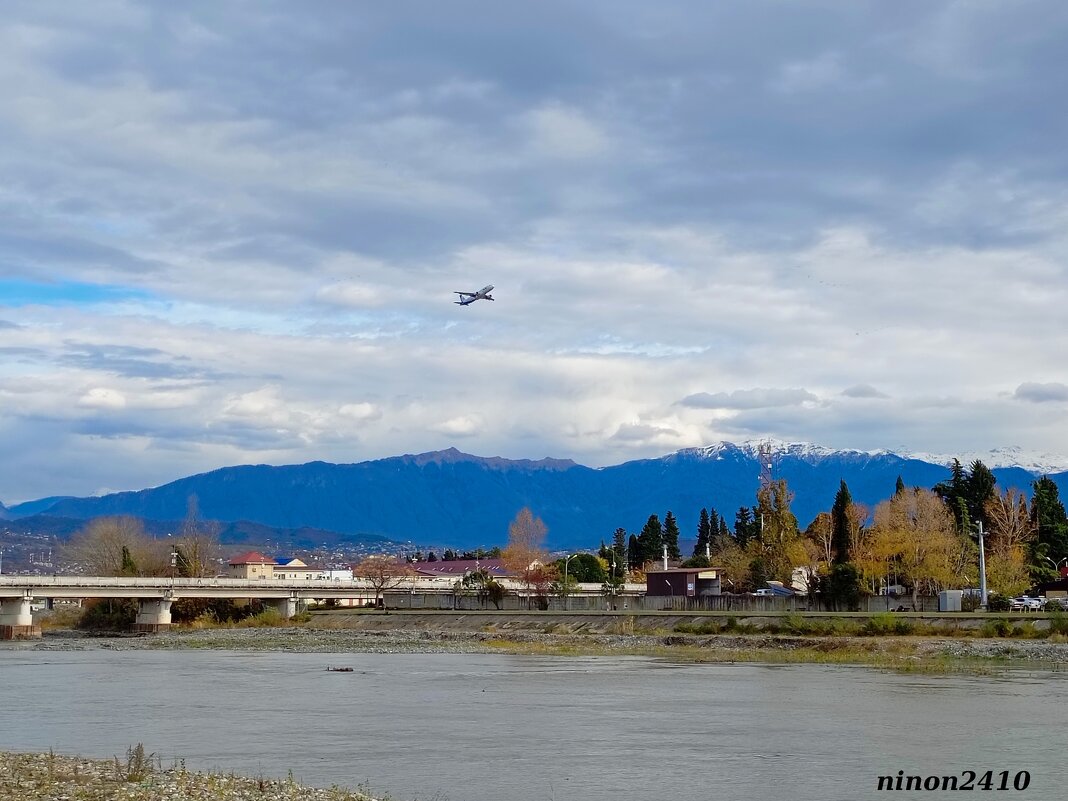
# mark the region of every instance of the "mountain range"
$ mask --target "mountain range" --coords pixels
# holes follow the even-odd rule
[[[760,470],[758,443],[725,443],[602,468],[591,468],[560,459],[518,460],[472,456],[455,449],[348,464],[316,462],[286,466],[251,465],[228,467],[188,477],[155,488],[84,498],[56,496],[2,508],[0,514],[10,519],[47,515],[49,519],[84,520],[103,515],[134,515],[150,521],[177,521],[185,516],[189,497],[196,495],[202,517],[248,528],[267,527],[304,540],[332,532],[344,539],[378,539],[462,548],[505,544],[509,523],[520,509],[528,505],[547,524],[549,548],[589,548],[609,539],[618,526],[637,533],[650,515],[674,511],[684,538],[694,535],[700,508],[714,508],[731,522],[738,507],[754,505]],[[833,450],[802,443],[773,443],[770,452],[773,478],[784,478],[795,495],[792,509],[803,527],[819,512],[829,509],[841,480],[846,480],[854,500],[873,506],[892,494],[898,475],[909,485],[930,487],[949,476],[947,465],[892,453]],[[1068,473],[1036,469],[1043,465],[997,464],[1002,456],[1019,463],[1021,453],[1011,450],[985,458],[1001,486],[1028,491],[1038,472],[1046,472],[1063,489],[1068,488]]]

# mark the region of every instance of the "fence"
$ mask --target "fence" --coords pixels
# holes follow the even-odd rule
[[[501,601],[500,610],[507,611],[538,609],[545,611],[723,611],[747,613],[818,611],[849,611],[799,597],[782,598],[741,595],[706,596],[701,598],[654,596],[619,596],[609,599],[602,596],[586,595],[575,595],[564,598],[555,596],[528,598],[510,594]],[[493,611],[497,608],[490,602],[481,604],[476,596],[467,594],[392,592],[385,595],[387,606],[392,609],[479,611]],[[909,611],[913,609],[911,596],[874,596],[861,599],[858,611],[875,613],[898,609],[903,606]],[[938,612],[938,597],[920,596],[915,612]]]

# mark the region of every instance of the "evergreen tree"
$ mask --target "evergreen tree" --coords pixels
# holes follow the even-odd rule
[[[612,549],[616,557],[616,562],[618,567],[617,572],[623,572],[626,568],[627,531],[621,527],[616,529],[613,535],[613,542]]]
[[[850,531],[849,510],[852,504],[852,498],[845,481],[841,480],[839,489],[835,497],[831,512],[833,564],[842,564],[850,560]]]
[[[748,545],[749,541],[755,538],[756,532],[756,523],[752,511],[749,507],[744,506],[739,508],[736,514],[734,529],[734,536],[739,546],[744,548]]]
[[[719,525],[718,542],[721,547],[727,543],[731,535],[725,518],[721,517],[719,519]]]
[[[627,552],[628,556],[628,570],[632,570],[641,569],[643,562],[641,548],[636,535],[630,534],[628,540]]]
[[[692,556],[696,557],[705,555],[706,547],[710,547],[712,537],[709,513],[706,508],[702,508],[700,511],[697,533],[697,541],[694,547]]]
[[[900,496],[904,494],[906,490],[906,487],[900,474],[897,478],[894,495],[896,496]]]
[[[967,503],[969,516],[972,521],[983,521],[986,525],[985,512],[985,505],[995,494],[996,477],[980,460],[976,460],[972,463],[967,480]]]
[[[676,560],[681,560],[681,553],[679,547],[679,539],[680,533],[676,519],[670,509],[666,514],[663,529],[663,545],[666,545],[669,559]]]
[[[1047,476],[1043,476],[1032,483],[1032,497],[1030,509],[1031,519],[1037,529],[1033,561],[1045,564],[1044,557],[1058,564],[1068,556],[1068,516],[1060,499],[1057,485]]]
[[[121,576],[137,576],[137,567],[134,561],[128,546],[122,545]]]
[[[661,556],[664,543],[663,528],[658,516],[654,514],[649,517],[637,539],[639,565],[655,560]]]

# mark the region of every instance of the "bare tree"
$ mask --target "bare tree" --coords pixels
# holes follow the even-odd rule
[[[63,550],[66,560],[91,575],[104,576],[133,575],[158,575],[164,572],[168,561],[163,545],[147,536],[141,520],[130,516],[95,518],[72,537]]]
[[[189,496],[187,504],[187,514],[181,525],[175,546],[177,555],[176,566],[180,574],[187,577],[215,576],[220,561],[221,549],[219,542],[219,525],[214,521],[205,521],[200,517],[198,497],[194,494]]]
[[[376,594],[376,605],[384,607],[384,591],[398,587],[415,576],[415,573],[406,561],[395,556],[376,555],[366,557],[353,567],[353,576],[369,583]]]
[[[543,545],[547,532],[547,528],[542,520],[534,515],[529,508],[523,507],[510,524],[508,545],[502,550],[502,562],[509,571],[520,577],[526,588],[528,607],[531,603],[531,590],[547,586],[552,579],[547,574],[548,554]]]

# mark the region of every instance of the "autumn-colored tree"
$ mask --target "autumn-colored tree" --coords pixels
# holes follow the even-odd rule
[[[375,592],[376,605],[384,607],[384,591],[398,587],[414,577],[415,573],[406,561],[396,556],[382,555],[373,555],[365,558],[353,566],[353,577],[367,582]]]
[[[757,494],[756,519],[760,526],[758,539],[750,542],[747,548],[755,561],[760,561],[764,575],[760,577],[753,577],[755,583],[761,586],[766,579],[780,580],[789,587],[796,559],[804,555],[803,549],[799,551],[802,539],[796,518],[789,507],[794,495],[788,488],[785,480],[780,479],[762,486]]]
[[[892,555],[899,576],[912,589],[912,606],[918,608],[918,597],[921,592],[932,594],[942,587],[960,578],[962,545],[954,515],[939,496],[930,491],[917,488],[882,502],[876,507],[872,538],[878,545],[873,551]]]
[[[1028,561],[1029,549],[1036,535],[1037,527],[1031,516],[1026,497],[1015,489],[1009,488],[1001,493],[995,493],[986,501],[984,517],[989,527],[986,539],[986,567],[989,586],[1005,596],[1011,596],[1027,589],[1030,584]]]
[[[547,528],[542,520],[534,515],[529,508],[523,507],[510,524],[508,544],[502,551],[502,562],[511,573],[519,577],[525,586],[529,607],[532,599],[532,589],[540,596],[544,594],[555,575],[548,565],[548,554],[544,547]]]

